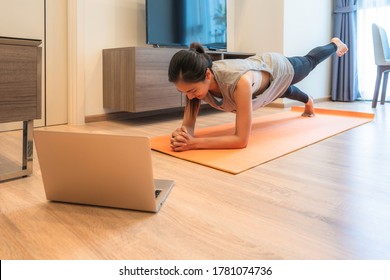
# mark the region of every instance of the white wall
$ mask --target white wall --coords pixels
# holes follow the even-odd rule
[[[102,69],[102,49],[132,46],[144,46],[146,41],[145,20],[145,0],[85,0],[84,12],[85,38],[85,112],[86,116],[103,114],[111,111],[103,109]]]
[[[67,53],[68,43],[68,35],[67,31],[68,27],[67,0],[46,0],[46,84],[46,125],[53,125],[64,124],[68,122],[68,57]]]
[[[44,0],[0,0],[0,36],[17,37],[39,39],[43,39],[44,35]]]
[[[326,0],[284,0],[284,54],[288,56],[304,55],[314,47],[329,43],[332,36],[333,25],[332,20],[332,1]],[[328,59],[319,65],[312,71],[308,77],[296,85],[302,90],[315,98],[319,98],[330,97],[331,89],[330,75],[331,73],[331,59]],[[284,100],[286,104],[289,101]]]
[[[233,9],[234,15],[234,22],[228,26],[228,33],[234,32],[233,44],[229,51],[238,51],[259,53],[268,52],[283,52],[284,38],[284,11],[283,6],[284,0],[275,0],[271,1],[267,0],[235,0],[233,6],[227,7]]]
[[[283,53],[287,55],[298,55],[305,54],[311,48],[328,42],[331,36],[332,19],[331,0],[272,0],[228,0],[228,51],[262,52],[271,51]],[[145,28],[145,0],[85,0],[84,8],[85,72],[85,115],[90,116],[103,114],[111,111],[103,109],[102,98],[102,49],[129,46],[145,46],[146,35]],[[317,98],[330,95],[330,65],[328,61],[317,68],[306,81],[302,82],[298,85],[309,94]]]

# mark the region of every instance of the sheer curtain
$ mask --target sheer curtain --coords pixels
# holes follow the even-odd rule
[[[390,38],[390,0],[358,0],[357,26],[357,59],[359,83],[359,89],[362,99],[367,100],[372,100],[374,91],[376,75],[376,67],[374,59],[373,46],[372,31],[371,29],[372,23],[376,23],[385,29]]]

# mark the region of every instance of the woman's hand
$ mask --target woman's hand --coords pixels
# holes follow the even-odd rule
[[[170,145],[173,150],[178,152],[179,151],[184,151],[192,149],[190,148],[194,138],[187,130],[184,126],[181,127],[176,129],[172,134],[172,136],[170,140]]]

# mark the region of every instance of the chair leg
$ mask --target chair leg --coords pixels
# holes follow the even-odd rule
[[[388,77],[389,71],[385,71],[383,75],[382,91],[381,96],[381,103],[382,105],[385,104],[386,90],[387,89]]]
[[[382,71],[381,71],[380,67],[377,67],[377,74],[375,87],[374,94],[372,102],[372,108],[376,108],[377,102],[378,101],[379,89],[381,82]]]

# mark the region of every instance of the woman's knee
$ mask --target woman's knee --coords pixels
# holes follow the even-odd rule
[[[305,93],[295,86],[291,85],[285,92],[282,96],[282,98],[286,98],[302,102],[306,104],[309,100],[309,96]]]

